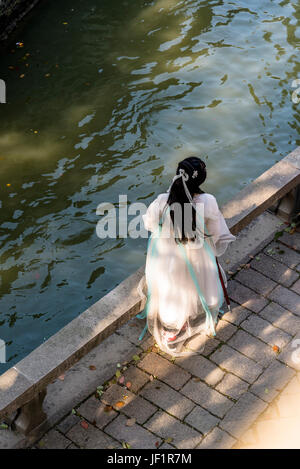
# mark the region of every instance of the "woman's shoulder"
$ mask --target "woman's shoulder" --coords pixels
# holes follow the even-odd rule
[[[196,194],[194,197],[195,202],[199,202],[210,203],[215,203],[216,201],[216,199],[214,195],[209,193],[203,193],[201,194]]]

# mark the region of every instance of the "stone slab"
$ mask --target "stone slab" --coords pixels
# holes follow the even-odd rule
[[[152,380],[154,381],[148,383],[143,389],[140,394],[143,397],[170,414],[180,419],[184,419],[184,417],[196,406],[193,402],[186,398],[181,394],[168,386],[162,382],[157,380]]]
[[[246,381],[250,383],[254,382],[261,373],[263,369],[261,366],[249,358],[243,355],[237,351],[225,344],[219,349],[211,356],[211,360],[218,364],[221,368],[226,370],[232,373]]]
[[[202,437],[200,433],[186,425],[185,425],[178,420],[173,417],[162,411],[158,411],[145,425],[145,427],[160,437],[164,439],[172,438],[172,445],[179,449],[191,449],[196,447],[199,443]]]
[[[268,302],[265,298],[262,297],[252,290],[251,290],[235,280],[230,280],[228,283],[228,293],[230,298],[234,301],[240,304],[246,308],[257,313],[265,307]]]
[[[240,438],[251,426],[252,424],[258,417],[266,408],[268,404],[263,401],[249,392],[246,392],[229,411],[225,417],[220,423],[220,427],[225,430],[231,435],[236,438]]]
[[[287,309],[292,313],[298,315],[296,316],[300,316],[300,295],[286,288],[279,285],[270,293],[269,298],[273,301],[277,302],[278,303],[282,306]]]
[[[250,391],[254,394],[259,397],[264,401],[271,402],[284,387],[292,378],[295,374],[295,371],[283,364],[276,360],[262,373],[262,374],[255,383],[251,386]]]
[[[179,367],[171,363],[166,359],[158,355],[153,353],[149,353],[138,363],[138,367],[146,371],[152,375],[158,378],[175,389],[178,390],[189,380],[191,375],[186,371]]]
[[[271,346],[277,346],[281,349],[291,340],[291,336],[282,330],[275,327],[270,323],[264,319],[256,315],[250,315],[240,326],[246,331],[255,336],[259,338],[263,341]]]
[[[160,438],[139,425],[135,424],[132,426],[126,426],[127,418],[120,414],[117,418],[106,427],[105,432],[121,442],[125,442],[129,444],[132,449],[155,449],[163,442]]]
[[[208,384],[213,386],[217,384],[224,376],[224,372],[214,363],[200,355],[195,355],[187,357],[180,357],[176,359],[175,363],[186,370],[192,375],[200,378]]]
[[[206,434],[219,423],[220,420],[199,406],[196,406],[185,419],[185,423],[186,422],[204,435]]]
[[[201,382],[196,382],[193,380],[191,380],[182,388],[181,393],[214,415],[218,417],[223,418],[226,413],[232,406],[233,402],[212,388]]]
[[[268,365],[276,357],[271,347],[265,343],[253,336],[249,334],[241,329],[239,329],[235,335],[229,340],[228,345],[243,354],[250,358],[264,367]]]
[[[260,316],[265,319],[271,323],[276,327],[284,331],[293,336],[300,332],[300,317],[292,314],[284,308],[277,303],[271,302],[260,312]]]
[[[276,282],[288,287],[298,278],[298,273],[290,268],[284,264],[265,254],[261,252],[257,257],[258,259],[254,258],[251,263],[251,267],[265,275]],[[265,251],[272,249],[268,246]]]

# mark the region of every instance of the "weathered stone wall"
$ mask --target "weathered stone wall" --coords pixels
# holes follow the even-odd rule
[[[6,40],[11,32],[15,29],[18,24],[24,17],[40,0],[0,0],[0,43]]]

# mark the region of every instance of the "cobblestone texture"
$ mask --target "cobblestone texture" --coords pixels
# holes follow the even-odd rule
[[[284,232],[277,242],[272,242],[250,261],[251,267],[247,266],[238,272],[234,280],[228,281],[228,289],[232,304],[232,312],[225,312],[216,329],[216,337],[212,338],[203,334],[193,337],[186,345],[189,355],[174,360],[155,346],[153,338],[148,334],[139,345],[142,353],[139,361],[135,358],[117,384],[104,384],[103,395],[98,399],[96,395],[88,396],[76,406],[76,414],[70,413],[35,444],[34,448],[64,449],[97,448],[113,449],[125,447],[135,449],[214,448],[300,448],[300,279],[300,232],[293,235]],[[133,319],[117,332],[135,344],[143,326],[143,321]]]

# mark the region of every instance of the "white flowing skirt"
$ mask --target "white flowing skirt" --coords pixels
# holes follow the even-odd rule
[[[224,300],[223,291],[213,250],[207,241],[203,247],[195,249],[192,241],[180,246],[172,238],[152,238],[148,249],[146,267],[146,282],[148,289],[147,319],[149,331],[154,337],[159,347],[163,350],[175,356],[182,355],[181,351],[184,344],[187,339],[198,333],[213,333],[217,317]],[[203,305],[203,299],[211,314],[211,322],[208,321],[207,313]],[[175,340],[169,341],[167,333],[171,331],[176,336]],[[226,276],[221,269],[225,285],[226,285]],[[199,294],[199,290],[202,294],[202,302]],[[181,249],[185,250],[186,256]]]

